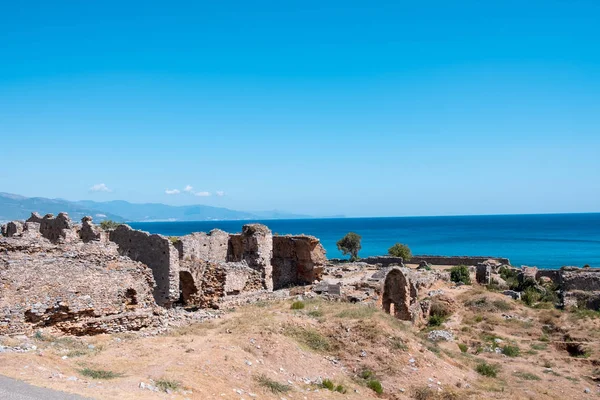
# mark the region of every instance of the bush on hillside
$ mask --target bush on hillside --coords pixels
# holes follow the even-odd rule
[[[450,271],[450,277],[451,281],[457,283],[461,282],[464,284],[471,285],[471,280],[470,275],[468,267],[463,265],[459,265],[451,268]]]

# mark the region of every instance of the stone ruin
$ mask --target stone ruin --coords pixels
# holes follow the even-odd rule
[[[218,308],[232,298],[267,293],[290,286],[311,284],[320,278],[326,258],[325,252],[318,239],[310,236],[274,236],[265,225],[246,224],[240,234],[231,234],[218,230],[207,233],[195,233],[177,238],[154,235],[122,225],[108,233],[93,224],[91,217],[84,217],[80,224],[73,224],[66,213],[41,216],[35,212],[27,221],[14,221],[3,225],[0,241],[0,334],[23,332],[38,327],[53,326],[68,333],[87,334],[139,329],[160,324],[161,309],[166,310],[178,305],[193,309]]]

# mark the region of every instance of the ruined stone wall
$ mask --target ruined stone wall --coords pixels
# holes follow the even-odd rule
[[[88,216],[82,217],[82,222],[81,226],[79,230],[79,236],[82,241],[86,243],[92,241],[104,241],[108,240],[108,234],[99,227],[95,226],[92,221],[92,217]]]
[[[194,233],[180,237],[174,244],[180,254],[180,259],[191,260],[203,260],[221,262],[227,261],[229,242],[229,233],[216,229],[208,233]]]
[[[275,289],[283,288],[290,285],[303,284],[311,284],[316,280],[320,279],[324,266],[327,261],[324,249],[317,238],[303,235],[299,236],[291,236],[273,236],[273,256],[271,261],[273,268],[273,284]]]
[[[506,258],[473,256],[442,256],[423,255],[415,256],[409,260],[403,261],[408,264],[418,264],[423,261],[433,265],[445,265],[456,266],[461,265],[474,266],[489,260],[493,260],[505,265],[510,265],[510,261]]]
[[[249,267],[261,273],[263,282],[264,289],[271,291],[273,290],[273,267],[271,261],[273,254],[273,237],[271,232],[266,226],[259,224],[249,224],[243,226],[242,233],[230,235],[227,256],[227,261],[232,262],[238,262],[245,261]]]
[[[31,217],[26,222],[38,223],[40,227],[40,232],[42,236],[54,243],[59,242],[72,242],[77,240],[78,238],[75,228],[67,213],[59,213],[57,217],[54,217],[53,214],[47,214],[43,217],[36,213],[32,213]]]
[[[23,231],[24,227],[24,223],[21,221],[12,221],[2,225],[2,236],[9,237],[15,236],[16,235],[20,235]]]
[[[40,236],[40,232],[33,229],[19,237],[0,238],[0,334],[30,334],[33,330],[43,327],[53,327],[69,334],[82,335],[135,330],[154,325],[157,321],[154,312],[156,305],[152,293],[154,282],[151,271],[144,265],[120,256],[114,244],[94,243],[53,244]]]
[[[250,268],[245,261],[239,262],[218,262],[201,260],[185,261],[181,266],[180,273],[181,297],[178,302],[185,307],[212,308],[219,308],[220,304],[224,297],[237,295],[243,293],[263,290],[263,281],[261,272]]]
[[[358,261],[372,265],[381,264],[384,269],[392,265],[403,265],[403,260],[401,257],[389,256],[374,256],[372,257],[362,258]]]
[[[120,225],[115,230],[111,231],[109,236],[110,240],[118,245],[119,252],[135,261],[139,261],[145,264],[152,270],[156,286],[154,292],[154,298],[159,305],[166,307],[171,307],[172,303],[179,299],[179,253],[168,238],[160,235],[150,235],[149,233],[133,229],[126,225]]]

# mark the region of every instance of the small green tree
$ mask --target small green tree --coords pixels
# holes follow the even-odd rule
[[[450,270],[450,277],[451,281],[457,283],[461,282],[464,284],[470,285],[471,283],[470,275],[468,267],[463,265],[458,265],[460,266],[452,267]]]
[[[339,251],[344,255],[350,254],[350,261],[354,261],[358,259],[358,253],[361,248],[361,236],[353,232],[350,232],[341,239],[336,243]]]
[[[109,230],[116,229],[120,224],[120,223],[110,220],[105,220],[100,222],[100,227],[104,230]]]
[[[405,261],[413,257],[410,248],[406,245],[401,243],[397,243],[388,249],[388,254],[392,256],[399,257],[400,257]]]

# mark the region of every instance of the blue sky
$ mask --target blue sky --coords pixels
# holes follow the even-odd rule
[[[178,204],[205,204],[252,211],[276,209],[313,215],[386,216],[600,211],[600,1],[410,1],[303,1],[90,2],[86,1],[3,2],[0,17],[0,191],[33,196]]]

